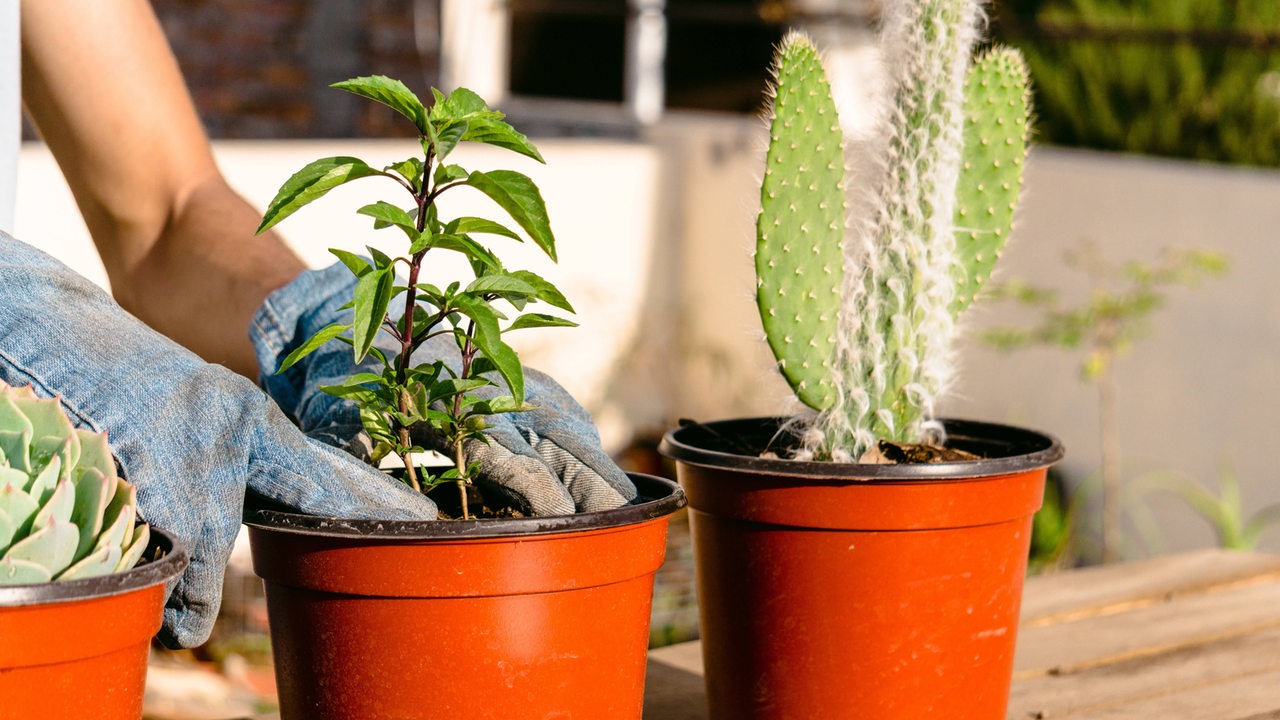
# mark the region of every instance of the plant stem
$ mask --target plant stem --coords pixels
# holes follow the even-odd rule
[[[456,483],[458,487],[463,519],[471,519],[466,489],[469,479],[460,474]],[[459,437],[454,441],[455,461],[457,467],[461,469],[465,467],[465,458],[463,452],[463,446],[464,442],[463,438]]]
[[[453,441],[455,454],[455,465],[459,473],[457,482],[464,519],[470,519],[466,494],[466,487],[471,481],[467,471],[467,465],[463,450],[465,438],[463,430],[460,426]],[[475,346],[472,339],[476,324],[472,321],[468,323],[464,336],[464,341],[461,353],[461,360],[462,364],[459,377],[463,379],[470,379],[475,353]],[[452,406],[452,416],[456,419],[461,415],[463,395],[459,394],[454,396]]]
[[[1103,563],[1111,563],[1120,561],[1120,541],[1122,518],[1122,506],[1121,499],[1122,485],[1120,451],[1116,421],[1117,389],[1113,370],[1111,366],[1111,350],[1107,348],[1106,368],[1098,379],[1099,401],[1099,417],[1102,463],[1103,503],[1102,533]]]
[[[401,351],[396,361],[396,381],[400,389],[397,400],[398,408],[402,414],[409,414],[413,400],[407,386],[407,376],[414,344],[414,310],[416,306],[416,285],[426,249],[413,255],[410,262],[403,319],[404,330],[400,335]],[[421,492],[422,488],[412,456],[408,449],[413,445],[409,426],[398,426],[397,430],[401,448],[405,449],[399,454],[404,462],[407,482],[416,492]],[[429,154],[426,159],[421,194],[414,196],[418,206],[417,229],[421,233],[426,228],[426,207],[430,204],[429,177],[432,158]]]

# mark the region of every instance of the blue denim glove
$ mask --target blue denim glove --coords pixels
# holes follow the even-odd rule
[[[479,485],[525,512],[536,515],[559,515],[608,509],[624,505],[637,497],[635,487],[603,450],[599,435],[587,412],[555,381],[536,370],[526,369],[526,400],[538,409],[488,418],[490,442],[472,441],[463,449],[469,462],[480,462]],[[257,313],[250,333],[264,374],[260,382],[307,434],[358,455],[368,445],[355,404],[319,391],[318,386],[336,385],[356,371],[378,371],[377,361],[368,356],[357,368],[350,345],[332,340],[281,375],[269,374],[287,354],[325,326],[335,322],[350,322],[352,311],[339,309],[351,299],[356,279],[344,265],[336,264],[322,270],[308,271],[268,297]],[[440,336],[425,343],[415,352],[415,363],[443,359],[455,369],[461,364],[456,344],[450,337]],[[380,332],[376,343],[390,359],[400,350],[391,337]],[[444,452],[440,440],[425,431],[414,441]]]
[[[32,385],[41,396],[57,396],[75,424],[96,431],[107,430],[109,442],[124,475],[137,487],[139,511],[148,522],[172,532],[187,546],[192,562],[168,594],[160,640],[172,647],[197,645],[207,639],[220,604],[224,570],[240,524],[246,486],[269,499],[309,513],[361,518],[434,519],[437,513],[431,502],[347,455],[303,435],[255,384],[220,366],[209,364],[132,317],[96,286],[43,253],[0,232],[0,378],[11,385]]]

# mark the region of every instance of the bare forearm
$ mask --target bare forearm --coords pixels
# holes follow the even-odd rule
[[[194,188],[144,256],[111,278],[116,299],[140,319],[210,361],[223,364],[255,380],[259,369],[247,334],[251,317],[268,293],[292,280],[305,267],[299,258],[275,235],[254,236],[261,214],[232,191],[219,176],[213,176]]]
[[[247,337],[251,315],[266,294],[301,272],[302,263],[276,236],[254,237],[259,214],[225,185],[173,56],[147,0],[22,0],[23,100],[63,171],[102,258],[117,299],[135,315],[206,358],[256,378],[257,366]]]

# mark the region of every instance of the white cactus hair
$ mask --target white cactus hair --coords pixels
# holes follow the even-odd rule
[[[816,418],[818,432],[804,434],[822,442],[822,447],[809,447],[820,457],[833,457],[836,447],[856,457],[882,437],[917,441],[938,424],[932,421],[937,400],[946,390],[953,377],[951,347],[956,325],[950,307],[956,290],[951,275],[955,249],[953,217],[963,142],[964,79],[984,16],[980,0],[894,0],[883,4],[882,46],[889,94],[873,145],[880,154],[853,192],[864,195],[850,204],[870,210],[845,243],[844,284],[835,362],[835,403]]]

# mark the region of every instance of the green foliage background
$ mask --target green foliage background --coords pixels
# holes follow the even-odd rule
[[[1280,3],[1275,0],[998,0],[992,10],[995,39],[1020,48],[1028,60],[1035,89],[1038,141],[1054,144],[1261,166],[1280,167]]]

